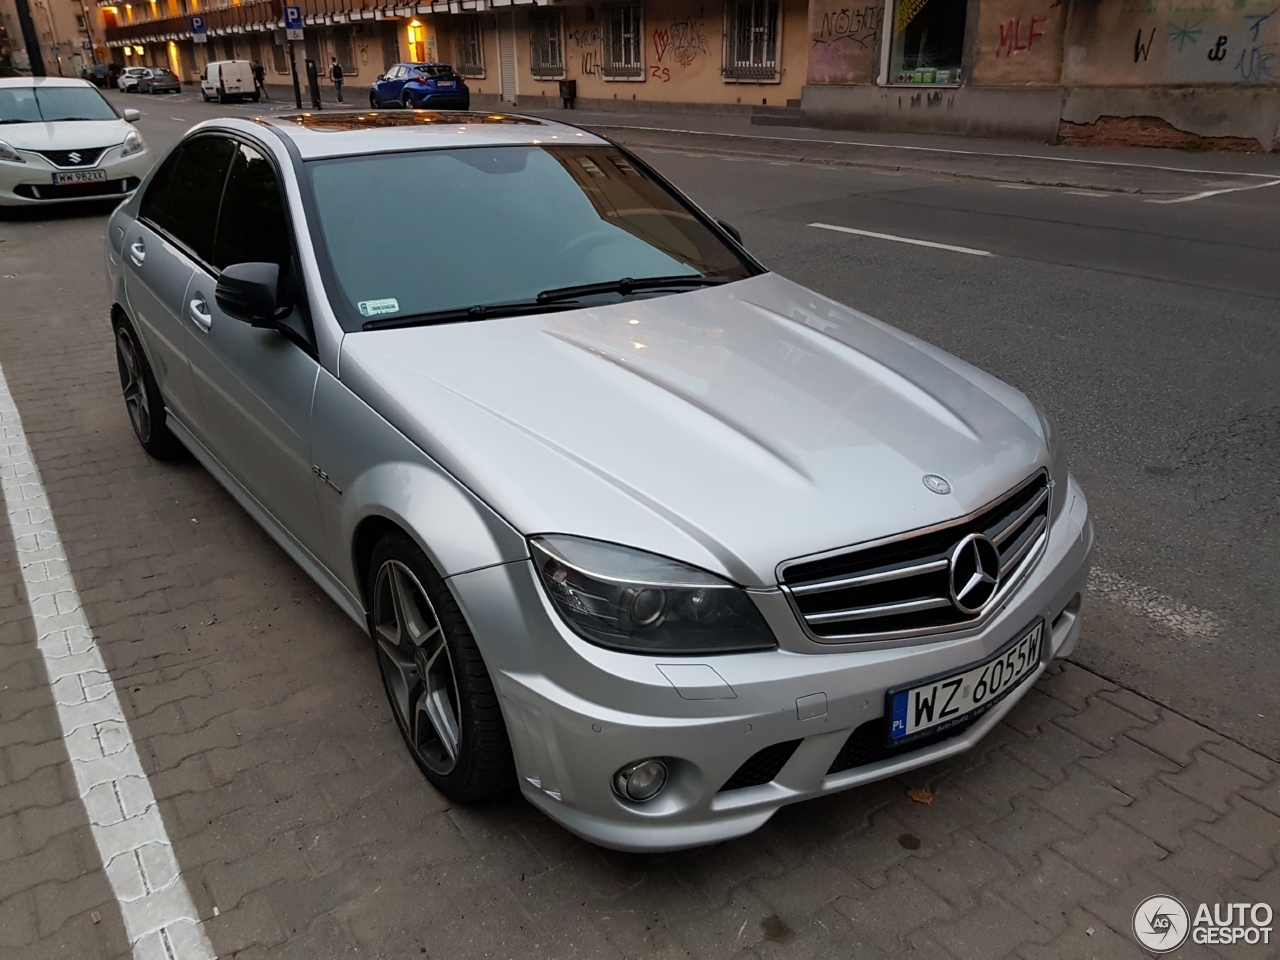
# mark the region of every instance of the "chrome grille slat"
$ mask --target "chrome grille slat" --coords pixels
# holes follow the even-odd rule
[[[780,582],[807,633],[815,640],[833,642],[880,640],[943,633],[977,626],[999,609],[1033,565],[1046,544],[1052,491],[1046,471],[1042,470],[973,514],[943,524],[847,550],[830,551],[815,558],[790,561],[780,568]],[[999,566],[999,587],[978,614],[965,613],[950,597],[951,559],[956,546],[974,534],[991,539]]]
[[[1004,526],[999,533],[991,537],[993,543],[998,547],[1013,533],[1021,527],[1029,517],[1035,513],[1048,497],[1049,492],[1046,487],[1016,519]]]
[[[1047,524],[1047,520],[1043,518],[1038,518],[1035,524],[1011,556],[1006,559],[1002,556],[1001,571],[1001,578],[1005,577],[1018,564],[1037,541],[1038,537]]]
[[[947,559],[941,559],[866,575],[819,582],[802,586],[793,587],[792,592],[796,595],[807,595],[817,593],[829,592],[834,590],[885,582],[930,572],[935,572],[947,569]]]
[[[808,615],[805,619],[812,625],[836,621],[865,619],[875,617],[923,611],[951,606],[950,600],[943,598],[930,598],[926,599],[878,606],[833,611]]]

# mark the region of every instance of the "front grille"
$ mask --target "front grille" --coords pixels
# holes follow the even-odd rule
[[[138,178],[128,177],[123,179],[85,183],[56,185],[52,184],[37,185],[23,184],[14,188],[14,194],[35,200],[51,200],[122,196],[135,189],[141,183]]]
[[[827,771],[827,775],[832,775],[895,757],[906,755],[920,749],[957,737],[970,727],[980,717],[976,716],[967,721],[930,736],[925,736],[912,741],[909,748],[896,748],[886,745],[886,719],[882,717],[864,723],[853,730]]]
[[[801,738],[765,747],[747,759],[721,788],[722,792],[769,783],[774,779],[801,743]]]
[[[44,157],[56,166],[67,168],[78,168],[95,166],[105,152],[107,148],[91,148],[93,149],[40,151],[40,155]]]
[[[970,517],[918,534],[909,534],[880,544],[814,560],[792,563],[784,567],[781,580],[806,628],[816,639],[836,641],[883,639],[961,628],[978,622],[998,604],[1029,569],[1047,540],[1051,489],[1043,471]],[[964,613],[950,598],[950,555],[962,538],[974,533],[989,537],[999,554],[1000,575],[995,593],[978,614]]]

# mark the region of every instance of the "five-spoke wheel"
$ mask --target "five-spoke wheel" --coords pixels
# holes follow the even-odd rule
[[[135,434],[143,448],[151,455],[161,459],[169,459],[181,453],[182,446],[167,427],[163,400],[148,362],[132,328],[123,319],[115,322],[115,337],[119,376],[127,412]]]
[[[477,800],[508,789],[514,781],[514,765],[498,699],[481,654],[449,587],[416,542],[398,529],[385,534],[374,548],[369,567],[370,628],[384,685],[394,717],[415,762],[431,782],[447,796],[458,801]]]

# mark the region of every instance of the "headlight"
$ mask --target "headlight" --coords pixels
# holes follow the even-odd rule
[[[0,141],[0,161],[5,161],[17,163],[25,163],[25,161],[17,152],[13,147],[3,141]]]
[[[126,157],[144,150],[145,144],[140,134],[135,130],[130,130],[127,134],[123,142],[121,152],[122,157]]]
[[[739,652],[771,649],[777,644],[758,609],[742,589],[707,572],[663,557],[600,541],[552,534],[530,540],[534,562],[544,587],[559,615],[574,632],[592,643],[628,652],[681,655]]]
[[[1065,445],[1054,423],[1040,407],[1033,403],[1035,409],[1040,421],[1048,452],[1051,478],[1054,484],[1054,500],[1051,513],[1055,516],[1065,503],[1065,496],[1067,487],[1068,471],[1067,455]]]

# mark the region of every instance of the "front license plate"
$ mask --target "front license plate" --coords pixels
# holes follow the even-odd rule
[[[66,172],[56,172],[52,174],[54,184],[69,184],[91,182],[106,182],[107,174],[105,170],[90,170]]]
[[[944,675],[887,692],[888,714],[891,719],[888,741],[890,745],[901,745],[928,734],[933,734],[972,719],[989,709],[1038,668],[1041,658],[1044,620],[1039,620],[989,659],[953,674]]]

